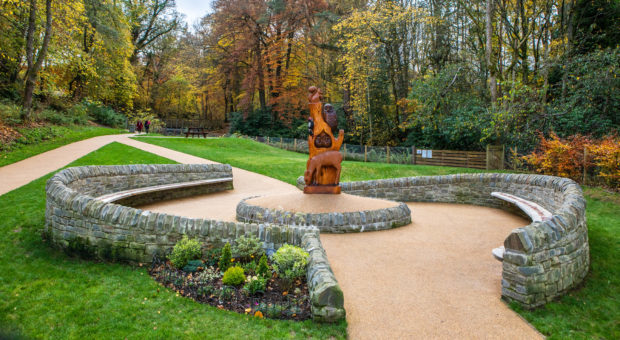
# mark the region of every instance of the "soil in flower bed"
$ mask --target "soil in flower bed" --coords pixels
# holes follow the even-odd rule
[[[169,261],[164,262],[156,260],[149,271],[150,275],[159,283],[174,290],[178,293],[199,302],[208,304],[218,308],[256,316],[276,319],[303,320],[311,318],[308,287],[305,278],[301,278],[291,283],[290,287],[286,287],[285,282],[279,278],[275,274],[267,280],[265,291],[252,295],[247,291],[243,289],[243,284],[236,286],[230,286],[222,284],[222,276],[218,268],[211,266],[200,267],[194,272],[187,272],[177,269],[171,265]],[[217,273],[214,278],[204,272],[211,273]],[[251,272],[245,274],[250,276],[257,275]]]

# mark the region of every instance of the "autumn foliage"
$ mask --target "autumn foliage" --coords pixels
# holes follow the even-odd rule
[[[558,137],[555,133],[551,133],[549,139],[540,133],[540,142],[537,150],[528,155],[523,157],[526,162],[535,168],[537,172],[549,175],[567,177],[580,182],[584,181],[584,167],[587,177],[616,189],[620,188],[620,138],[616,136],[608,136],[599,140],[580,135],[575,135],[565,139]]]

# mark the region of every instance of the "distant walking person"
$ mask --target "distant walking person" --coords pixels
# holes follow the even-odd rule
[[[139,135],[142,131],[143,125],[142,121],[137,121],[136,127],[138,132]]]
[[[149,132],[150,125],[150,121],[148,120],[147,120],[144,125],[146,134],[150,133]]]

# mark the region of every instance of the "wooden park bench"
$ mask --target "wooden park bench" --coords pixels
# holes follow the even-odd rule
[[[492,192],[491,194],[492,196],[506,201],[514,204],[524,212],[531,218],[533,222],[540,222],[548,220],[552,218],[553,214],[543,207],[538,204],[520,197],[506,193],[500,192]],[[501,246],[493,249],[492,252],[493,256],[499,261],[503,261],[503,257],[505,250],[505,246]]]
[[[196,135],[200,136],[201,134],[205,139],[207,136],[207,129],[205,128],[203,128],[189,127],[186,133],[186,138],[188,138],[191,134],[193,138]]]

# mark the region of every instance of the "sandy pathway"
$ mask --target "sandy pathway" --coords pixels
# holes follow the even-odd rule
[[[430,204],[415,203],[410,205],[413,212],[411,225],[383,232],[321,236],[334,271],[344,291],[350,337],[354,339],[447,338],[496,338],[533,339],[541,336],[499,300],[500,294],[501,263],[493,259],[490,250],[500,244],[512,228],[528,224],[523,219],[495,209],[460,205]],[[161,147],[128,139],[133,135],[113,135],[97,137],[74,143],[0,168],[0,195],[24,185],[73,161],[109,143],[116,141],[183,163],[213,163],[207,160]],[[234,191],[165,202],[150,206],[153,210],[166,211],[188,216],[233,220],[236,205],[241,199],[249,196],[293,192],[299,189],[278,180],[233,167]]]
[[[6,166],[0,167],[0,195],[20,187],[28,183],[49,173],[65,166],[77,159],[112,142],[127,139],[132,135],[128,134],[126,135],[109,135],[96,137],[63,146]]]
[[[500,300],[501,263],[492,257],[491,249],[500,245],[512,229],[530,223],[523,219],[500,210],[476,206],[427,203],[410,203],[413,223],[407,226],[386,231],[354,234],[322,234],[321,239],[336,276],[344,292],[350,339],[426,339],[430,338],[453,339],[534,339],[542,337]]]

